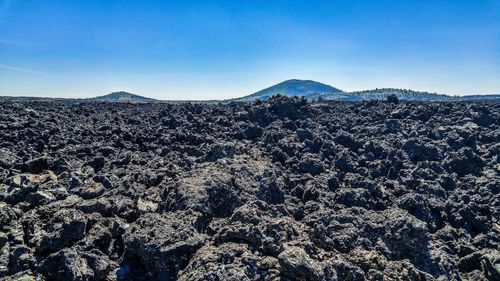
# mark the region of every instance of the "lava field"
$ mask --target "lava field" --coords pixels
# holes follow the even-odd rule
[[[408,103],[395,100],[352,103],[307,103],[304,99],[275,96],[269,100],[250,103],[159,103],[137,104],[0,99],[0,279],[11,280],[386,280],[500,280],[500,103]]]

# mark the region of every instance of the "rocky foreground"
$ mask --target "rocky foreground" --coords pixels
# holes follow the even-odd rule
[[[0,100],[0,277],[7,279],[71,280],[500,280],[500,103],[412,103],[382,102],[307,104],[304,99],[276,97],[268,101],[251,104],[115,104],[20,101]]]

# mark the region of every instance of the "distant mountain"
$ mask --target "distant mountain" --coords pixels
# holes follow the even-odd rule
[[[126,102],[137,103],[154,102],[155,100],[153,99],[134,94],[122,91],[118,92],[114,92],[106,95],[96,97],[91,99],[91,100],[95,101],[110,102]]]
[[[378,100],[385,100],[390,95],[396,95],[400,100],[411,101],[500,101],[500,95],[483,95],[455,96],[426,92],[415,91],[407,89],[386,88],[349,92],[345,92],[329,85],[309,80],[300,80],[295,79],[285,81],[247,96],[241,97],[229,101],[252,101],[258,99],[265,100],[274,95],[279,94],[287,96],[304,96],[307,100],[312,101],[322,100],[327,101],[355,101]]]
[[[310,101],[322,100],[329,101],[353,101],[376,100],[384,100],[390,95],[396,95],[400,100],[415,101],[438,101],[457,100],[451,96],[434,93],[413,91],[413,90],[389,88],[378,89],[350,92],[344,92],[332,86],[309,80],[300,80],[294,79],[285,81],[247,96],[235,99],[232,101],[252,101],[258,99],[265,100],[274,95],[279,94],[287,96],[303,96]]]
[[[281,94],[287,96],[303,96],[310,100],[313,100],[322,95],[330,95],[342,92],[342,91],[329,85],[309,80],[303,80],[291,79],[262,90],[250,95],[239,98],[233,99],[233,101],[250,101],[258,99],[265,100],[272,96],[277,94]]]

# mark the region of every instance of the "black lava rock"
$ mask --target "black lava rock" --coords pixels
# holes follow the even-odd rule
[[[22,99],[0,97],[0,280],[19,280],[499,280],[500,154],[500,105],[496,103],[449,102],[431,103],[399,101],[396,96],[389,96],[386,101],[308,103],[304,98],[279,95],[253,103],[96,103],[89,101]]]

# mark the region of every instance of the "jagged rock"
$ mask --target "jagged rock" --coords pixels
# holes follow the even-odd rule
[[[323,280],[323,271],[320,265],[309,257],[305,250],[299,247],[286,247],[278,256],[278,260],[281,266],[281,273],[286,276],[294,280]]]
[[[235,211],[229,220],[226,226],[222,227],[215,236],[215,243],[222,243],[234,241],[242,241],[258,249],[263,252],[274,256],[281,251],[283,244],[296,238],[300,235],[300,227],[294,220],[287,216],[282,215],[283,210],[278,207],[268,206],[264,202],[256,201],[242,206]],[[270,212],[271,216],[266,213]]]
[[[247,138],[250,139],[254,139],[258,138],[262,136],[264,130],[259,126],[257,125],[251,125],[246,128],[244,133]]]
[[[285,199],[284,193],[285,183],[280,179],[275,178],[271,178],[267,181],[260,184],[259,190],[257,194],[257,198],[269,204],[279,204],[283,203]]]
[[[233,156],[234,154],[234,148],[230,146],[216,145],[212,147],[212,148],[208,153],[206,157],[206,161],[212,161],[212,162],[222,158],[229,158]]]
[[[481,157],[475,153],[472,149],[468,148],[463,148],[457,152],[449,155],[444,161],[444,165],[449,171],[454,172],[461,176],[469,174],[477,173],[481,170],[484,165],[484,163]]]
[[[12,247],[9,258],[8,268],[11,273],[21,272],[22,271],[34,269],[36,264],[36,260],[33,254],[31,249],[25,245],[18,246]]]
[[[78,193],[82,198],[87,199],[91,199],[99,196],[103,194],[105,190],[104,186],[102,183],[93,181],[94,180],[86,180],[81,187],[79,192]]]
[[[0,187],[0,198],[11,204],[15,204],[21,201],[26,201],[33,205],[41,205],[49,203],[55,199],[53,195],[48,192],[42,191],[37,191],[39,185],[42,184],[51,182],[55,182],[59,179],[52,171],[48,171],[44,174],[18,174],[6,180],[8,186]]]
[[[387,97],[387,101],[388,103],[397,104],[399,103],[399,100],[397,96],[393,94],[392,94],[388,96]]]
[[[43,172],[44,170],[48,170],[53,161],[53,159],[49,157],[45,156],[37,158],[27,161],[25,164],[25,171],[29,173],[36,174]]]
[[[0,159],[0,167],[7,169],[11,167],[18,161],[18,157],[12,152],[7,149],[3,148],[0,148],[0,153],[2,156]]]
[[[87,165],[91,167],[97,172],[104,168],[105,164],[105,160],[104,157],[96,157],[87,163]]]
[[[276,258],[268,256],[262,256],[255,252],[250,251],[249,246],[245,244],[230,242],[216,246],[208,245],[198,250],[189,263],[179,275],[179,280],[232,280],[236,281],[243,280],[254,280],[263,278],[267,278],[271,280],[279,278],[280,273],[278,269],[278,262]]]
[[[52,253],[66,247],[70,246],[79,240],[84,238],[85,236],[87,224],[87,219],[81,212],[71,209],[62,209],[62,210],[55,212],[52,218],[48,218],[47,222],[40,225],[37,221],[33,226],[32,222],[27,222],[26,227],[30,235],[29,243],[34,246],[36,253]]]
[[[202,103],[98,104],[91,101],[37,100],[0,97],[0,279],[14,280],[407,280],[499,280],[499,248],[500,124],[500,107],[498,103],[445,102],[437,103],[405,102],[389,97],[387,101],[307,103],[304,98],[279,96],[252,103]]]
[[[324,165],[319,159],[315,158],[311,155],[305,155],[297,165],[297,170],[301,173],[309,173],[312,175],[318,175],[324,171],[325,169]]]
[[[140,218],[127,229],[123,235],[126,261],[139,260],[141,265],[147,272],[145,277],[163,280],[175,280],[177,276],[178,271],[185,267],[196,251],[205,243],[206,235],[197,232],[196,227],[197,214],[191,214],[184,212],[177,212],[175,213],[156,214],[154,213],[146,214]]]
[[[411,160],[416,161],[426,161],[424,160],[432,161],[436,161],[440,159],[440,152],[438,148],[427,143],[422,144],[417,140],[413,138],[405,142],[402,148],[408,155]]]
[[[93,250],[89,252],[83,252],[71,249],[63,249],[58,252],[50,255],[42,262],[40,269],[46,278],[54,280],[102,280],[107,274],[110,269],[110,263],[109,258],[98,250]]]
[[[278,94],[274,96],[269,99],[270,111],[278,117],[283,118],[287,117],[293,120],[303,117],[308,116],[309,112],[306,106],[308,101],[303,97],[295,97],[289,98]]]

